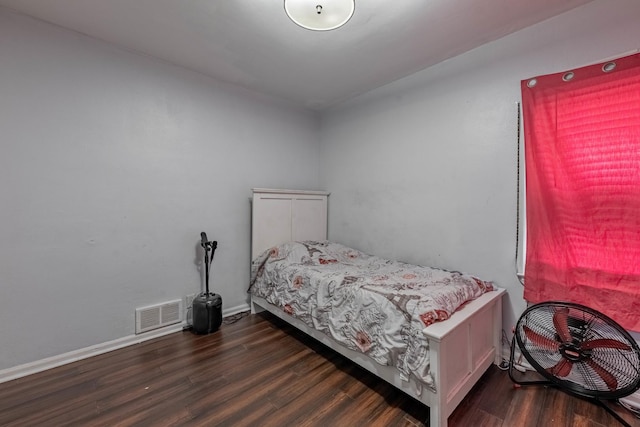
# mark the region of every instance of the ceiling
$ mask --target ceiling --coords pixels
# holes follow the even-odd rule
[[[356,0],[356,10],[352,19],[343,27],[329,32],[306,31],[289,20],[285,13],[282,0],[0,0],[0,5],[140,53],[146,54],[248,89],[275,96],[307,108],[322,110],[355,96],[403,77],[518,30],[593,0]]]

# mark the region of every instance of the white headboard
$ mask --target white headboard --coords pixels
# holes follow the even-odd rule
[[[330,193],[321,191],[282,190],[272,189],[254,188],[252,206],[252,231],[251,256],[252,260],[265,250],[273,246],[290,241],[313,240],[327,240],[327,200]]]

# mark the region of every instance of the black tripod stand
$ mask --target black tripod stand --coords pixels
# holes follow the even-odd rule
[[[204,257],[205,263],[205,291],[197,296],[193,301],[193,329],[196,334],[207,334],[216,331],[220,326],[222,322],[222,299],[220,295],[210,292],[209,287],[210,270],[216,248],[217,248],[217,241],[208,241],[206,233],[202,231],[201,236],[201,245],[205,251]]]
[[[201,232],[201,245],[205,251],[204,257],[205,265],[205,270],[206,278],[205,282],[206,290],[205,294],[208,295],[210,294],[209,289],[209,282],[210,270],[211,266],[214,256],[215,251],[217,248],[217,241],[208,241],[207,236],[205,232]],[[209,256],[209,251],[210,253],[210,259]]]

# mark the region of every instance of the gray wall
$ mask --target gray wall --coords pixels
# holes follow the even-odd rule
[[[245,304],[248,279],[251,187],[322,189],[330,191],[330,238],[367,251],[411,262],[462,270],[493,280],[510,291],[504,319],[509,323],[523,310],[522,289],[515,277],[514,256],[516,208],[516,108],[520,79],[587,64],[640,47],[640,2],[633,0],[599,0],[369,93],[325,114],[321,123],[313,113],[297,110],[275,100],[234,88],[169,64],[126,52],[104,43],[0,9],[0,370],[133,334],[134,308],[176,298],[200,290],[198,235],[203,229],[220,242],[213,269],[213,288],[223,296],[225,309]]]
[[[250,256],[250,199],[252,187],[318,188],[318,118],[312,113],[291,108],[272,99],[224,85],[195,73],[0,9],[0,370],[134,334],[134,308],[169,300],[200,291],[198,243],[200,230],[219,242],[212,272],[214,290],[222,295],[225,309],[246,304]]]
[[[496,282],[510,292],[505,309],[506,330],[525,307],[521,286],[515,275],[516,188],[516,103],[520,98],[520,80],[596,62],[640,48],[640,3],[636,0],[599,0],[491,43],[359,97],[324,115],[321,134],[321,186],[331,191],[329,224],[330,238],[372,253],[415,263],[465,271]]]

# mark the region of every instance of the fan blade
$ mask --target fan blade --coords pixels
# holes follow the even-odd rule
[[[534,331],[527,326],[523,326],[523,330],[526,337],[532,342],[536,345],[545,349],[550,350],[557,351],[560,343],[556,341],[542,335]]]
[[[628,351],[632,350],[630,346],[620,341],[612,339],[596,339],[588,341],[581,344],[580,349],[583,350],[589,350],[597,348],[603,348],[618,349]]]
[[[572,338],[568,326],[568,308],[563,308],[556,310],[553,316],[553,323],[560,338],[562,342],[571,342]]]
[[[563,358],[554,366],[550,368],[547,368],[547,372],[548,372],[559,377],[565,377],[569,375],[573,366],[573,362],[569,360]]]
[[[618,382],[616,378],[608,371],[592,359],[586,359],[586,363],[595,371],[606,384],[610,391],[613,391],[617,389]]]

